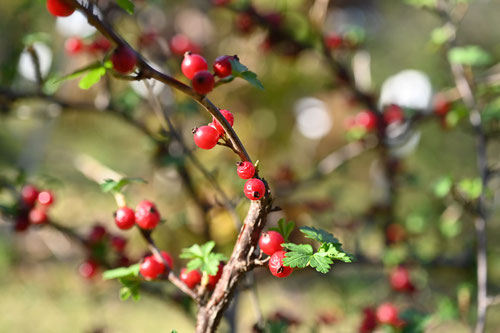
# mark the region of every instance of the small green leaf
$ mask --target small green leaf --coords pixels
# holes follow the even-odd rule
[[[145,184],[148,182],[143,179],[138,177],[126,177],[117,181],[110,179],[105,179],[103,183],[101,184],[100,184],[102,192],[111,192],[109,191],[117,192],[121,192],[124,187],[129,184],[134,183],[141,183]]]
[[[120,290],[120,299],[124,301],[125,300],[126,300],[132,296],[132,292],[131,292],[130,288],[126,287],[122,287]]]
[[[407,3],[416,7],[436,7],[437,1],[438,0],[403,0]]]
[[[453,181],[451,177],[450,176],[446,176],[439,179],[434,186],[434,194],[438,197],[442,198],[448,195],[453,185]]]
[[[139,270],[140,266],[139,264],[135,264],[128,267],[122,267],[105,271],[102,275],[103,279],[106,280],[119,278],[130,277],[137,277],[139,274]]]
[[[472,45],[471,46],[457,47],[452,48],[448,53],[448,57],[450,62],[464,65],[473,66],[482,66],[490,64],[492,61],[492,56],[478,46]]]
[[[305,226],[299,228],[301,232],[305,235],[306,238],[309,238],[317,241],[321,243],[327,242],[328,243],[340,244],[337,238],[336,238],[330,233],[322,229],[318,229],[313,227]]]
[[[251,71],[246,71],[242,73],[240,77],[247,81],[252,85],[262,90],[265,88],[257,77],[257,74]]]
[[[295,223],[292,221],[287,222],[284,218],[283,218],[278,221],[278,227],[269,228],[269,230],[275,231],[280,233],[283,237],[285,242],[287,242],[290,235],[293,231],[295,227]]]
[[[431,38],[432,42],[438,45],[442,45],[448,41],[451,37],[453,37],[454,32],[452,28],[447,25],[440,27],[434,29],[431,34]]]
[[[97,61],[79,69],[71,73],[61,77],[55,79],[55,83],[59,83],[68,80],[76,78],[80,76],[85,73],[98,68],[102,68],[103,66],[101,62]]]
[[[235,77],[239,77],[247,81],[254,86],[260,89],[264,89],[263,85],[262,84],[258,79],[256,74],[248,69],[245,65],[241,64],[238,59],[232,58],[231,57],[230,61],[232,68],[232,76]]]
[[[101,77],[105,75],[107,70],[103,67],[99,67],[91,70],[84,76],[82,78],[79,82],[79,86],[80,88],[85,90],[90,88],[94,85],[100,81]]]
[[[199,269],[203,272],[205,272],[210,275],[217,275],[218,267],[221,261],[227,260],[227,257],[222,254],[211,252],[215,246],[215,242],[209,241],[201,246],[197,244],[195,244],[188,248],[182,249],[182,253],[180,254],[180,258],[187,259],[191,259],[187,264],[188,271],[192,270]]]
[[[468,198],[468,199],[473,200],[478,199],[482,192],[482,183],[480,178],[474,178],[472,179],[464,179],[460,181],[458,185],[458,189],[465,194]]]
[[[129,14],[131,15],[134,14],[134,4],[132,1],[128,0],[116,0],[119,7],[120,7],[124,10]]]

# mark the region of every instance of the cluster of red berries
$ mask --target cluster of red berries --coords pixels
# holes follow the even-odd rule
[[[368,308],[364,309],[364,314],[362,323],[359,329],[359,333],[370,333],[374,331],[379,324],[390,325],[397,329],[401,328],[405,325],[404,321],[400,319],[399,314],[399,309],[393,304],[388,302],[380,305],[376,309]]]
[[[17,216],[15,227],[16,231],[23,231],[27,229],[30,224],[36,225],[45,224],[48,220],[48,215],[47,215],[49,207],[53,204],[54,198],[53,193],[47,190],[39,191],[34,185],[26,185],[21,189],[19,213]]]
[[[185,283],[190,289],[194,289],[200,283],[202,279],[202,275],[199,270],[194,270],[188,271],[188,268],[183,268],[180,273],[179,277],[181,281]],[[223,273],[224,263],[220,261],[216,275],[209,275],[208,278],[207,285],[206,285],[209,290],[213,290]]]
[[[284,266],[283,261],[286,253],[283,249],[282,244],[284,243],[284,239],[282,235],[278,232],[274,231],[268,231],[261,234],[259,240],[259,246],[262,252],[270,256],[268,267],[272,275],[281,278],[289,276],[293,272],[293,268],[286,266]]]
[[[111,43],[105,37],[99,36],[94,40],[89,43],[86,41],[78,37],[71,37],[66,40],[64,46],[65,50],[68,54],[73,55],[79,54],[83,52],[87,52],[91,54],[104,53],[108,52],[111,47]]]
[[[357,129],[361,129],[367,132],[373,131],[377,128],[379,124],[377,116],[373,111],[369,110],[363,110],[358,113],[353,117],[348,118],[345,124],[348,130]],[[404,110],[397,105],[391,104],[386,107],[383,112],[383,120],[385,125],[389,125],[403,122],[405,118]]]
[[[189,51],[185,53],[181,66],[181,69],[183,73],[191,82],[194,91],[199,94],[204,95],[213,90],[215,83],[214,75],[223,78],[230,76],[232,73],[232,66],[230,60],[235,58],[235,56],[224,55],[217,58],[216,59],[213,65],[214,74],[208,71],[208,64],[204,57],[198,54]]]
[[[154,203],[147,200],[142,200],[137,206],[135,211],[131,208],[127,206],[120,207],[114,214],[115,220],[117,227],[123,230],[127,230],[131,228],[136,224],[143,229],[149,230],[153,229],[157,226],[161,219],[160,214],[157,209]]]
[[[158,258],[153,255],[149,255],[144,257],[140,265],[140,274],[147,280],[153,280],[157,278],[163,273],[166,277],[173,268],[174,263],[172,256],[168,252],[162,251],[161,252],[162,259]]]

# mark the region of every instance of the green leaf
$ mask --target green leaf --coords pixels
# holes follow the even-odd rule
[[[85,76],[81,77],[83,78],[79,81],[79,87],[82,89],[87,90],[100,81],[101,77],[105,75],[106,74],[106,70],[103,66],[98,68],[90,70]]]
[[[139,274],[139,270],[140,266],[139,264],[135,264],[128,267],[122,267],[105,271],[102,275],[103,279],[106,280],[121,278],[128,277],[137,277]]]
[[[264,87],[260,81],[257,77],[257,74],[251,71],[246,71],[242,73],[240,77],[247,81],[252,85],[262,90],[264,90]]]
[[[120,7],[124,10],[129,14],[131,15],[134,14],[134,4],[132,1],[128,0],[116,0],[119,7]]]
[[[256,74],[248,69],[245,65],[241,64],[238,59],[232,58],[231,57],[230,61],[232,68],[232,76],[235,77],[239,77],[245,80],[251,84],[252,85],[260,89],[264,89],[263,85],[262,84],[258,79]]]
[[[473,66],[481,66],[490,64],[492,61],[492,57],[488,53],[478,46],[472,45],[471,46],[457,47],[452,48],[448,53],[448,57],[450,62],[464,65]]]
[[[212,252],[215,246],[215,242],[210,241],[202,245],[195,244],[188,248],[182,249],[180,256],[180,258],[187,259],[191,259],[187,264],[188,271],[192,270],[199,269],[203,272],[205,272],[210,275],[215,275],[218,271],[218,267],[221,261],[227,260],[227,257],[222,254]]]
[[[326,253],[322,252],[324,253],[316,253],[311,257],[310,262],[310,266],[316,269],[317,271],[325,274],[326,272],[327,274],[330,269],[330,265],[333,264],[333,260],[328,257]]]
[[[287,242],[290,235],[295,227],[295,223],[292,221],[287,222],[284,218],[283,218],[278,221],[278,227],[269,228],[269,230],[272,230],[280,233],[283,237],[285,242]]]
[[[117,181],[110,179],[105,179],[103,183],[101,184],[100,184],[102,192],[111,192],[109,191],[117,192],[121,192],[124,187],[129,184],[134,183],[141,183],[145,184],[148,182],[143,179],[138,177],[126,177]]]
[[[132,293],[130,288],[126,287],[122,287],[120,290],[120,299],[124,301],[125,300],[126,300],[132,296]]]
[[[448,195],[453,185],[453,181],[451,177],[450,176],[446,176],[439,179],[434,186],[434,194],[438,197],[442,198]]]
[[[431,33],[431,38],[432,42],[438,45],[442,45],[445,43],[453,36],[454,32],[452,28],[447,25],[440,27],[434,29]]]
[[[301,244],[285,243],[281,245],[291,251],[287,252],[283,261],[284,265],[290,267],[296,267],[303,268],[307,266],[313,254],[313,249],[311,245],[307,244]]]
[[[299,228],[301,232],[305,235],[306,238],[309,238],[317,241],[321,243],[329,243],[340,244],[337,238],[336,238],[330,233],[322,229],[318,229],[313,227],[305,226]]]
[[[98,61],[91,64],[81,68],[77,70],[70,74],[55,79],[55,83],[59,83],[68,80],[76,78],[80,76],[85,73],[98,68],[102,68],[103,67],[102,62]]]
[[[473,200],[478,199],[482,192],[482,183],[480,178],[474,178],[472,179],[464,179],[460,181],[458,185],[458,189],[465,194],[468,198],[468,199]]]
[[[438,0],[403,0],[407,3],[414,6],[419,7],[436,7],[437,1]]]

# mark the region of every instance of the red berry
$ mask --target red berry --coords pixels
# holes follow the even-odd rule
[[[235,22],[236,26],[240,31],[244,33],[248,33],[252,31],[254,27],[254,22],[252,16],[249,14],[244,12],[238,14]]]
[[[75,11],[75,7],[64,0],[47,0],[46,5],[48,10],[52,15],[56,16],[65,17],[70,15]]]
[[[115,235],[111,237],[111,245],[116,252],[123,252],[127,243],[127,240],[124,238],[120,236]]]
[[[40,208],[34,208],[30,210],[29,215],[29,219],[30,223],[35,224],[42,224],[46,222],[47,220],[47,215],[44,209]]]
[[[37,198],[39,203],[45,206],[49,206],[54,202],[54,198],[53,194],[49,191],[43,191],[39,193]]]
[[[21,192],[21,196],[22,200],[25,204],[29,206],[33,206],[35,203],[37,199],[39,194],[38,190],[35,186],[31,185],[27,185],[22,188]]]
[[[129,229],[133,227],[135,223],[135,214],[134,210],[126,206],[122,207],[120,207],[115,213],[115,222],[119,229],[125,230]]]
[[[126,74],[132,71],[135,67],[137,62],[137,58],[134,52],[130,48],[126,47],[119,47],[115,49],[111,57],[111,61],[115,70],[120,73]]]
[[[217,273],[214,275],[209,275],[209,277],[207,287],[211,290],[213,290],[222,275],[224,266],[224,263],[220,262],[219,264]]]
[[[16,219],[16,220],[14,228],[16,232],[22,232],[26,230],[29,226],[29,222],[28,218],[24,217],[25,216],[21,216]]]
[[[182,34],[176,34],[171,38],[170,43],[170,48],[171,52],[175,55],[181,56],[186,54],[186,52],[196,53],[200,51],[200,48],[195,44],[186,36]]]
[[[205,59],[201,55],[192,53],[188,51],[184,56],[184,58],[181,65],[181,69],[183,73],[187,78],[191,80],[194,78],[195,74],[199,72],[208,70],[208,65]]]
[[[238,162],[237,171],[238,176],[243,179],[249,179],[253,177],[255,173],[255,168],[253,164],[250,162],[246,161],[244,162]]]
[[[159,213],[154,203],[147,200],[142,200],[144,201],[140,202],[136,208],[135,216],[136,222],[141,228],[146,229],[154,229],[158,224],[161,218]]]
[[[161,251],[161,254],[163,258],[164,258],[168,265],[170,269],[173,269],[173,266],[174,264],[172,256],[167,252],[165,251]]]
[[[232,73],[232,66],[230,60],[235,58],[233,57],[228,55],[224,55],[219,57],[215,59],[215,61],[213,65],[214,74],[221,78],[224,78],[231,75]]]
[[[98,270],[99,266],[97,262],[91,259],[88,259],[79,266],[79,272],[81,276],[87,279],[89,279],[95,276]]]
[[[180,273],[180,277],[179,275],[180,280],[184,282],[190,289],[192,289],[198,284],[201,282],[202,275],[201,274],[198,270],[194,270],[188,271],[187,268],[183,268]]]
[[[200,148],[208,150],[216,146],[219,139],[219,135],[216,129],[210,126],[201,126],[201,127],[194,129],[194,141],[196,145]]]
[[[371,308],[366,308],[363,310],[364,314],[363,321],[360,327],[359,332],[360,333],[370,333],[376,328],[377,324],[377,319],[375,310]]]
[[[403,226],[399,224],[393,223],[388,226],[386,230],[386,239],[387,239],[389,243],[398,243],[402,241],[406,238],[406,232]]]
[[[393,289],[397,291],[404,292],[412,292],[416,289],[415,288],[412,283],[410,277],[410,275],[407,269],[403,267],[399,267],[390,273],[390,282]]]
[[[92,244],[95,244],[102,241],[106,236],[107,232],[105,227],[101,225],[94,225],[91,230],[88,237],[88,241]]]
[[[443,97],[438,97],[434,102],[434,111],[438,116],[443,117],[450,111],[451,107],[451,105],[449,101]]]
[[[284,243],[284,239],[282,235],[278,232],[274,231],[269,231],[261,234],[259,241],[259,246],[262,251],[263,252],[268,255],[272,256],[275,252],[282,251],[283,249],[281,245]]]
[[[212,0],[212,3],[216,6],[223,6],[231,2],[231,0]]]
[[[266,190],[265,184],[259,179],[255,178],[248,179],[244,186],[244,193],[247,198],[251,200],[257,200],[261,199],[264,195]]]
[[[111,42],[110,44],[109,40],[102,36],[98,37],[90,44],[88,48],[89,52],[94,53],[101,52],[105,53],[108,52],[111,47]]]
[[[156,260],[153,255],[151,255],[144,258],[142,263],[140,265],[140,272],[143,277],[147,280],[151,280],[155,279],[164,271],[165,267],[163,263]]]
[[[66,40],[64,46],[65,50],[68,54],[73,55],[80,53],[83,49],[84,45],[82,40],[80,38],[76,37],[71,37]]]
[[[396,325],[399,321],[398,316],[398,309],[391,303],[384,303],[379,306],[376,311],[376,316],[379,323],[386,324]]]
[[[355,122],[357,126],[359,126],[363,127],[366,131],[370,131],[374,129],[376,127],[377,123],[377,117],[372,111],[366,110],[358,113],[355,118]]]
[[[232,127],[234,123],[234,117],[232,113],[231,112],[227,110],[221,109],[220,112]],[[225,131],[219,121],[213,117],[212,126],[213,127],[216,129],[219,135],[222,135],[226,132]]]
[[[214,77],[209,71],[205,70],[201,71],[200,71],[195,74],[192,80],[192,84],[193,90],[197,93],[201,95],[204,95],[212,91],[214,87],[215,81],[214,82]]]
[[[390,124],[398,122],[402,122],[404,119],[404,113],[403,109],[396,105],[392,104],[385,109],[385,110],[383,115],[384,119],[387,124]]]
[[[328,48],[332,49],[336,49],[342,46],[343,42],[343,37],[337,34],[329,34],[325,39],[325,43]]]
[[[286,252],[282,251],[277,251],[272,254],[270,259],[269,262],[269,269],[272,275],[281,278],[289,276],[293,271],[293,268],[286,266],[284,266],[283,261],[285,257]]]

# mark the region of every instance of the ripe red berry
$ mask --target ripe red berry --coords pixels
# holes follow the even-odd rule
[[[215,59],[215,61],[213,65],[214,74],[221,78],[224,78],[231,75],[232,73],[232,66],[230,60],[235,58],[233,57],[228,55],[224,55],[219,57]]]
[[[248,179],[244,186],[244,193],[247,198],[251,200],[257,200],[261,199],[264,195],[266,190],[265,184],[259,179],[255,178]]]
[[[56,16],[65,17],[70,15],[75,11],[75,7],[64,0],[47,0],[46,2],[46,6],[48,10],[52,15]]]
[[[283,250],[282,245],[284,243],[284,239],[282,235],[278,232],[274,231],[268,231],[261,234],[259,241],[259,246],[262,251],[266,254],[271,256],[276,252]]]
[[[32,185],[27,185],[22,188],[21,193],[21,197],[23,202],[28,206],[33,206],[35,203],[38,197],[39,193],[38,189],[34,186]]]
[[[383,115],[384,119],[387,124],[390,124],[398,122],[402,122],[404,119],[404,112],[402,108],[396,105],[392,104],[385,109],[385,110]]]
[[[255,168],[253,164],[250,162],[246,161],[244,162],[238,162],[237,171],[238,176],[243,179],[249,179],[253,177],[255,173]]]
[[[88,259],[79,266],[79,272],[81,276],[87,279],[89,279],[95,276],[98,270],[99,266],[97,262],[91,259]]]
[[[20,217],[17,217],[14,227],[14,230],[17,232],[22,232],[26,230],[29,226],[29,219],[23,216],[18,216]]]
[[[46,222],[47,220],[47,215],[44,209],[40,208],[34,208],[30,210],[29,215],[29,219],[30,223],[35,224],[42,224]]]
[[[371,333],[376,328],[377,324],[377,319],[375,310],[371,308],[366,308],[362,311],[364,312],[363,320],[359,330],[359,333]]]
[[[174,262],[172,257],[169,253],[165,251],[161,251],[161,254],[163,258],[164,258],[168,265],[170,269],[173,269]]]
[[[89,52],[94,53],[100,52],[104,53],[108,52],[111,47],[111,42],[110,44],[109,40],[102,36],[99,36],[90,44],[88,48]]]
[[[97,224],[93,226],[89,234],[88,239],[89,243],[94,244],[95,244],[102,241],[106,236],[107,235],[107,231],[105,227]]]
[[[412,283],[410,277],[410,275],[407,269],[403,267],[399,267],[390,273],[390,282],[393,289],[397,291],[404,292],[411,292],[415,291],[415,288]]]
[[[136,222],[141,228],[146,229],[154,229],[158,224],[160,220],[160,215],[154,203],[147,200],[142,200],[144,201],[140,202],[136,208],[135,216]]]
[[[179,277],[181,281],[185,283],[190,289],[192,289],[198,284],[201,282],[202,275],[201,274],[198,270],[194,270],[188,271],[187,268],[183,268],[180,273]]]
[[[216,146],[219,139],[219,135],[216,129],[210,126],[202,126],[193,130],[194,135],[194,141],[196,145],[200,148],[208,150]]]
[[[220,112],[232,127],[234,123],[234,117],[233,115],[230,111],[222,109],[221,108]],[[219,121],[213,117],[213,120],[211,125],[216,129],[219,135],[223,135],[225,132],[225,131]]]
[[[370,131],[374,129],[375,128],[377,124],[377,120],[376,116],[373,112],[369,110],[365,110],[358,113],[355,118],[355,122],[357,126],[359,126],[363,127],[366,131]]]
[[[325,39],[325,43],[328,48],[333,49],[337,49],[342,46],[343,42],[344,42],[342,36],[341,36],[337,34],[329,34]]]
[[[140,274],[147,280],[151,280],[155,279],[164,271],[165,267],[163,263],[156,260],[153,255],[152,255],[145,257],[140,265]]]
[[[269,269],[272,275],[281,278],[289,276],[293,271],[293,268],[286,266],[284,266],[283,261],[285,257],[286,252],[282,251],[277,251],[272,254],[270,259],[269,262]]]
[[[438,116],[443,117],[450,111],[451,107],[451,105],[449,101],[443,97],[437,97],[434,102],[434,111]]]
[[[195,74],[199,72],[208,70],[208,65],[205,59],[201,55],[189,52],[184,54],[184,58],[181,65],[181,69],[183,73],[187,78],[191,80],[194,78]]]
[[[386,324],[394,325],[398,324],[399,320],[398,315],[398,309],[391,303],[383,303],[377,308],[376,312],[376,316],[379,323]]]
[[[68,54],[73,55],[80,53],[83,49],[84,45],[83,41],[80,38],[76,37],[72,37],[70,38],[69,38],[65,41],[64,46],[65,50]]]
[[[195,74],[192,80],[192,84],[193,90],[197,93],[201,95],[204,95],[212,91],[214,87],[215,81],[214,82],[214,77],[209,71],[205,70],[201,71],[200,71]]]
[[[49,206],[54,202],[54,198],[53,194],[49,191],[43,191],[39,193],[37,198],[39,203],[45,206]]]
[[[114,70],[120,73],[125,74],[129,73],[135,68],[137,61],[136,55],[130,48],[126,47],[119,47],[115,49],[111,57],[111,61],[113,65]]]
[[[200,51],[200,48],[194,43],[186,36],[182,34],[176,34],[171,38],[170,43],[169,42],[171,52],[175,55],[181,56],[186,54],[186,52],[197,53]]]
[[[123,252],[127,243],[127,240],[124,238],[120,236],[115,235],[111,237],[111,245],[113,249],[117,252]]]
[[[120,207],[115,213],[115,222],[119,229],[125,230],[129,229],[133,227],[135,223],[135,214],[134,210],[126,206],[122,207]]]
[[[223,262],[219,263],[219,264],[217,273],[214,275],[209,275],[207,286],[210,290],[213,290],[222,275],[224,266],[224,264]]]

